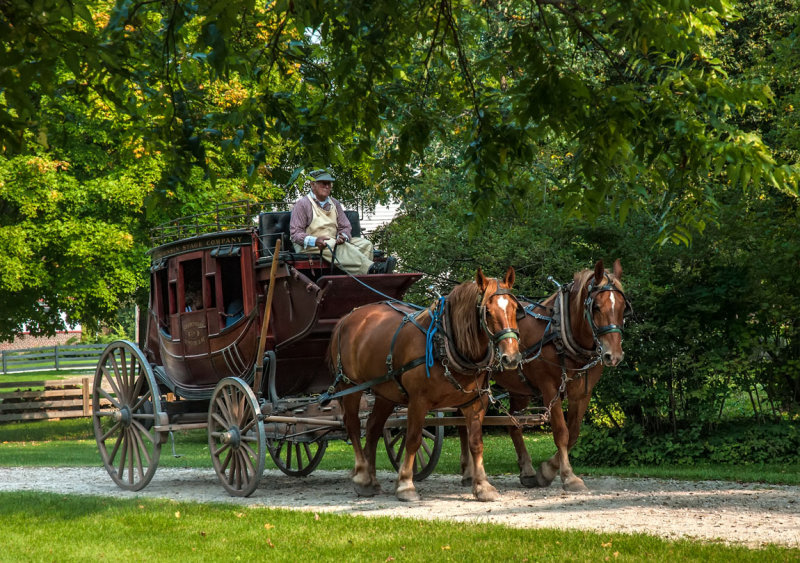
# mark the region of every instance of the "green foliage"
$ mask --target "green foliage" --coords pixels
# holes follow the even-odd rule
[[[257,187],[266,177],[291,184],[301,167],[316,163],[369,171],[363,194],[398,172],[407,179],[428,148],[445,142],[459,154],[478,226],[509,199],[534,197],[537,191],[520,179],[542,152],[557,144],[564,150],[556,196],[573,216],[594,218],[611,209],[623,219],[634,209],[651,208],[662,240],[685,242],[716,220],[716,191],[721,183],[748,189],[769,186],[796,195],[798,174],[792,153],[781,153],[778,160],[756,131],[738,117],[770,106],[775,96],[767,81],[749,76],[730,78],[726,64],[733,50],[723,43],[742,19],[729,0],[641,3],[580,1],[572,3],[476,3],[465,0],[365,3],[359,0],[281,1],[264,6],[247,0],[221,3],[210,0],[168,4],[119,0],[109,12],[106,5],[80,1],[72,11],[55,2],[39,3],[33,18],[28,0],[12,0],[4,11],[7,35],[1,104],[8,127],[0,128],[6,152],[20,150],[27,142],[49,138],[47,123],[38,120],[26,140],[22,125],[41,111],[27,99],[32,91],[49,96],[80,87],[106,99],[153,151],[163,153],[171,179],[187,182],[196,166],[213,182],[233,172]],[[776,50],[777,68],[788,68],[797,41],[786,34]],[[780,9],[782,29],[790,29],[791,1]],[[162,185],[154,195],[163,202],[170,189]]]
[[[576,464],[612,466],[636,466],[689,465],[701,462],[743,465],[773,463],[797,463],[800,449],[800,427],[795,423],[754,424],[751,419],[726,422],[710,431],[701,424],[691,424],[679,427],[675,433],[653,434],[638,425],[627,425],[620,429],[589,426],[583,429],[580,440],[570,454]]]

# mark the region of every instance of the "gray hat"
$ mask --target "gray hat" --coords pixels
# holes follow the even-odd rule
[[[336,179],[331,175],[329,171],[325,169],[318,169],[310,172],[310,174],[312,181],[328,181],[332,182]]]

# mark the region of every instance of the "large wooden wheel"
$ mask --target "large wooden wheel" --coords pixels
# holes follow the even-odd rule
[[[421,481],[428,477],[434,470],[440,457],[444,438],[444,427],[438,425],[423,428],[421,445],[416,454],[414,464],[414,481]],[[384,442],[389,459],[395,470],[399,470],[405,453],[406,427],[385,427],[383,431]],[[438,412],[437,416],[441,417],[444,413]]]
[[[100,357],[93,381],[92,418],[96,441],[106,470],[119,487],[133,491],[141,490],[150,482],[156,470],[160,455],[162,440],[161,433],[153,430],[161,413],[160,398],[157,385],[149,363],[139,348],[131,342],[122,340],[109,344]]]
[[[254,492],[258,485],[264,469],[266,450],[263,420],[258,402],[251,388],[240,378],[230,377],[222,380],[216,386],[209,405],[208,424],[208,441],[214,468],[224,488],[233,496],[248,496]]]
[[[306,476],[312,473],[320,463],[326,450],[328,441],[324,440],[308,441],[297,441],[272,437],[267,439],[267,445],[271,458],[276,465],[284,474],[295,477]]]

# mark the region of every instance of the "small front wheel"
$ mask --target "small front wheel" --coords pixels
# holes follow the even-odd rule
[[[210,400],[208,419],[208,442],[214,468],[223,486],[230,495],[246,497],[253,493],[258,485],[264,469],[266,450],[266,439],[262,416],[258,402],[251,388],[240,378],[231,377],[221,380],[217,385]]]
[[[421,445],[416,454],[413,467],[413,481],[421,481],[431,475],[435,468],[440,457],[444,438],[444,426],[437,425],[423,428]],[[383,431],[384,444],[390,461],[395,470],[399,470],[405,453],[406,433],[406,427],[385,427]],[[438,411],[437,416],[442,417],[444,413]]]
[[[268,438],[267,445],[271,458],[276,465],[284,474],[295,477],[306,476],[312,473],[322,460],[328,444],[327,440],[305,441],[296,441],[278,438]]]

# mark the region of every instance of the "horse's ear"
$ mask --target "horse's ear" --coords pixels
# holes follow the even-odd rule
[[[616,259],[613,265],[613,273],[615,277],[619,280],[621,280],[622,274],[623,272],[621,264],[620,259]]]
[[[515,271],[513,266],[509,266],[504,279],[504,283],[508,288],[512,288],[515,280]]]
[[[602,282],[605,272],[602,258],[596,262],[594,273],[594,284],[598,285]]]
[[[488,281],[483,272],[481,268],[479,267],[476,274],[476,280],[475,278],[476,283],[482,292],[485,290],[488,284]]]

